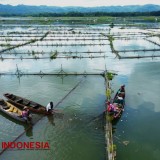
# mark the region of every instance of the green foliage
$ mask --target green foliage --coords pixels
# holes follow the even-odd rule
[[[107,72],[107,75],[106,75],[108,79],[108,80],[112,80],[114,78],[114,74],[110,72]]]
[[[33,43],[37,41],[34,39],[31,40],[27,43]]]
[[[11,46],[11,44],[9,43],[5,43],[7,44],[0,44],[1,47],[5,47],[10,48]]]
[[[56,59],[56,58],[58,54],[57,49],[54,53],[51,52],[50,60],[51,59]]]
[[[114,39],[112,35],[109,35],[107,36],[110,42],[114,41]]]
[[[48,32],[46,32],[40,39],[41,42],[45,37],[48,37],[46,36],[50,33]]]
[[[114,23],[113,22],[110,24],[110,28],[113,28],[114,27]]]
[[[109,35],[107,36],[110,43],[110,46],[113,53],[115,50],[113,44],[114,39],[112,35]]]
[[[31,54],[34,55],[35,55],[35,51],[32,51]]]
[[[73,30],[72,33],[73,34],[77,33]]]
[[[110,114],[106,115],[106,117],[107,121],[112,122],[114,118],[113,115],[108,115]]]
[[[116,151],[117,147],[115,144],[109,146],[109,151],[112,152]]]

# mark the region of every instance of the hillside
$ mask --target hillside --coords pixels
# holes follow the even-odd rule
[[[115,12],[113,13],[124,12],[147,12],[160,11],[160,5],[156,5],[150,4],[141,6],[139,5],[121,6],[110,6],[92,7],[65,7],[47,6],[36,6],[18,5],[19,6],[4,5],[0,4],[0,15],[9,15],[13,14],[18,15],[26,15],[44,13],[60,13],[77,12],[84,13],[101,12],[106,12],[110,13]]]

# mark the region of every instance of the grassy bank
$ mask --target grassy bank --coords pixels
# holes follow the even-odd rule
[[[31,17],[16,17],[8,19],[5,18],[1,18],[0,21],[1,24],[40,24],[45,25],[58,24],[56,23],[61,24],[61,23],[64,24],[109,24],[113,22],[113,23],[117,24],[121,23],[122,24],[138,22],[150,22],[155,23],[160,22],[160,18],[158,15],[157,17],[153,16],[146,16],[128,17],[119,17],[103,16],[85,17],[33,17],[29,16]]]

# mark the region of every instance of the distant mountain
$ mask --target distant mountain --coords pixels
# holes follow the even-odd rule
[[[92,7],[65,7],[47,6],[36,6],[20,5],[14,6],[8,5],[4,5],[0,4],[0,15],[7,14],[25,15],[33,14],[46,13],[60,13],[77,12],[85,13],[88,12],[88,13],[95,12],[110,12],[108,13],[115,12],[147,12],[160,11],[160,5],[146,4],[148,5],[138,5],[120,6],[110,6]]]

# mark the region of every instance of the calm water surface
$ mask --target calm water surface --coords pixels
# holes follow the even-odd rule
[[[41,120],[30,130],[17,141],[48,141],[51,149],[48,151],[6,151],[0,158],[1,159],[5,158],[9,159],[11,158],[18,159],[20,156],[23,159],[29,158],[32,159],[64,159],[68,160],[75,159],[105,159],[105,153],[104,132],[103,128],[104,124],[101,114],[104,109],[104,103],[105,99],[104,92],[104,81],[103,77],[87,77],[73,93],[62,103],[57,107],[65,112],[63,117],[57,115],[53,118],[49,118],[45,117]],[[1,84],[5,83],[10,80],[9,86],[3,85],[1,87],[1,98],[3,93],[9,91],[13,93],[18,94],[31,99],[45,105],[51,100],[52,100],[56,103],[69,92],[82,77],[65,77],[63,84],[60,78],[54,77],[46,77],[42,78],[38,77],[22,77],[19,85],[18,78],[8,77],[1,77]],[[27,127],[16,123],[10,119],[5,116],[1,114],[0,116],[1,120],[1,126],[3,126],[3,129],[1,129],[1,141],[12,141]]]
[[[105,51],[101,55],[106,56],[105,58],[91,59],[58,59],[52,60],[48,59],[44,60],[5,60],[0,62],[0,72],[15,72],[17,63],[20,70],[25,73],[30,73],[42,71],[46,73],[60,72],[61,63],[65,72],[91,72],[102,73],[106,64],[107,70],[112,70],[118,74],[111,83],[112,88],[114,91],[112,97],[122,83],[126,85],[126,103],[125,110],[120,120],[114,126],[114,142],[117,147],[117,160],[131,160],[135,159],[142,160],[159,160],[160,154],[159,140],[160,130],[158,126],[158,121],[160,118],[159,96],[160,86],[160,63],[159,58],[149,59],[143,59],[119,60],[111,52],[108,40],[82,40],[76,41],[71,40],[67,42],[66,40],[56,41],[39,41],[35,44],[47,44],[51,43],[56,44],[58,43],[69,44],[75,43],[84,44],[94,43],[99,45],[91,45],[77,47],[73,46],[51,46],[26,46],[18,48],[8,54],[2,54],[3,57],[18,57],[22,56],[11,53],[26,53],[29,51],[45,51],[49,52],[54,51],[65,52],[72,51],[75,56],[77,51]],[[5,76],[1,75],[0,80],[0,98],[3,98],[3,93],[10,92],[22,96],[45,105],[52,100],[56,105],[79,81],[83,80],[80,84],[57,108],[63,111],[64,116],[55,115],[55,117],[44,117],[31,129],[16,141],[48,141],[50,145],[50,150],[34,151],[7,151],[2,154],[0,159],[25,159],[68,160],[100,160],[105,159],[106,155],[105,150],[105,143],[104,122],[102,117],[102,113],[105,107],[105,91],[104,78],[100,76],[88,76],[84,78],[80,76],[69,76],[65,77],[47,76],[42,77],[36,76],[23,76],[19,79],[15,76]],[[0,113],[0,141],[12,141],[28,127],[19,123],[11,119]],[[119,39],[115,39],[113,43],[116,50],[139,49],[158,49],[160,47],[143,39],[144,35],[137,40],[134,39],[136,35],[131,40]],[[81,26],[75,29],[84,33],[88,33],[103,32],[107,34],[109,29],[106,24],[101,26],[90,26],[86,28]],[[117,26],[111,30],[111,34],[115,35],[120,33],[126,37],[128,32],[135,33],[143,32],[146,33],[151,31],[134,28],[121,29]],[[14,31],[25,31],[26,28],[17,29],[18,27],[3,28],[3,32]],[[121,56],[131,56],[136,54],[132,52],[130,53],[121,53]],[[152,55],[152,52],[139,52],[138,55]],[[87,54],[87,56],[98,56],[98,53]],[[91,30],[97,27],[104,30],[99,31]],[[33,55],[22,54],[23,57],[32,57]],[[50,56],[50,52],[44,55],[40,55],[40,57],[46,56]],[[63,30],[68,30],[71,26],[64,27]],[[35,115],[35,119],[39,119],[41,115]],[[157,38],[148,38],[157,42]],[[76,54],[84,56],[81,52]],[[0,43],[4,43],[1,37]],[[47,38],[51,38],[51,33]],[[97,34],[92,36],[96,38]],[[105,45],[100,45],[101,43],[105,43]],[[63,56],[67,53],[61,53]],[[101,36],[101,39],[105,37]]]

